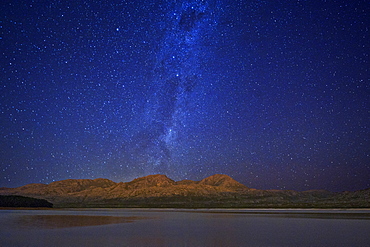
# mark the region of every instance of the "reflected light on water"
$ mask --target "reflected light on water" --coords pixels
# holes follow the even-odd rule
[[[102,216],[77,215],[76,215],[26,215],[19,218],[18,222],[22,227],[31,228],[45,228],[49,229],[58,228],[79,227],[90,226],[104,225],[113,224],[130,223],[140,219],[144,219],[147,217],[134,217],[136,216],[128,217]]]

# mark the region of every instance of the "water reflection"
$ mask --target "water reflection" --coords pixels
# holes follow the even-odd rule
[[[225,246],[308,246],[369,246],[370,238],[368,232],[370,228],[370,210],[239,210],[235,209],[231,210],[212,210],[136,209],[65,209],[61,210],[0,210],[0,246],[52,246],[56,247],[73,246],[105,247],[126,246]]]
[[[133,222],[137,220],[145,219],[145,217],[137,217],[133,216],[129,217],[102,216],[76,215],[23,215],[25,216],[20,216],[17,223],[22,227],[31,228],[43,228],[49,229],[60,228],[77,227],[92,226],[114,224],[129,223]]]
[[[219,212],[215,212],[202,212],[210,214],[209,218],[210,217],[223,217],[225,218],[240,217],[241,215],[257,217],[263,217],[286,218],[301,218],[324,219],[347,219],[366,220],[370,220],[370,213],[336,213],[338,212],[328,213],[316,212],[316,213],[288,212],[290,213],[284,212],[278,212],[274,211],[270,212],[264,211],[266,212]]]

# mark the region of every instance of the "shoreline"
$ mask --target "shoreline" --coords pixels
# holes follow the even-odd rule
[[[261,208],[247,209],[242,208],[236,209],[231,208],[229,209],[222,208],[194,209],[166,208],[23,208],[6,208],[2,207],[0,210],[6,214],[6,211],[17,211],[32,215],[47,215],[51,216],[65,215],[67,216],[72,215],[76,216],[81,215],[108,214],[118,215],[150,213],[169,214],[184,213],[209,215],[211,217],[255,217],[290,218],[322,219],[362,220],[370,220],[370,208],[364,209],[360,208],[348,209],[335,208],[331,209],[299,208],[292,208],[283,209],[279,208],[271,208],[259,209]]]
[[[97,210],[101,211],[108,210],[129,210],[152,211],[190,211],[194,211],[199,212],[203,211],[208,212],[214,212],[218,211],[225,212],[265,212],[269,211],[278,212],[310,212],[308,211],[321,212],[328,211],[335,212],[342,211],[340,212],[359,211],[364,211],[370,213],[370,208],[170,208],[142,207],[144,208],[136,207],[57,207],[53,208],[43,207],[0,207],[0,210],[46,210],[50,211],[67,210],[83,211],[92,210]]]

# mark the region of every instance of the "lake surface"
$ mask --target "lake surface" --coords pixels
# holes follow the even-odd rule
[[[138,209],[53,209],[49,210],[0,210],[0,246],[229,246],[370,246],[370,210],[264,210],[260,209],[222,210]]]

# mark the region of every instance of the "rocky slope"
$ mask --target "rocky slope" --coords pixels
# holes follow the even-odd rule
[[[159,174],[138,178],[130,182],[116,183],[107,179],[71,179],[59,181],[48,184],[31,184],[16,188],[0,188],[0,195],[16,195],[27,196],[47,200],[53,203],[55,207],[197,207],[311,207],[369,207],[369,190],[353,192],[333,193],[326,191],[307,191],[303,192],[274,190],[267,191],[251,189],[226,175],[217,174],[206,178],[200,181],[184,180],[176,182],[164,175]]]

